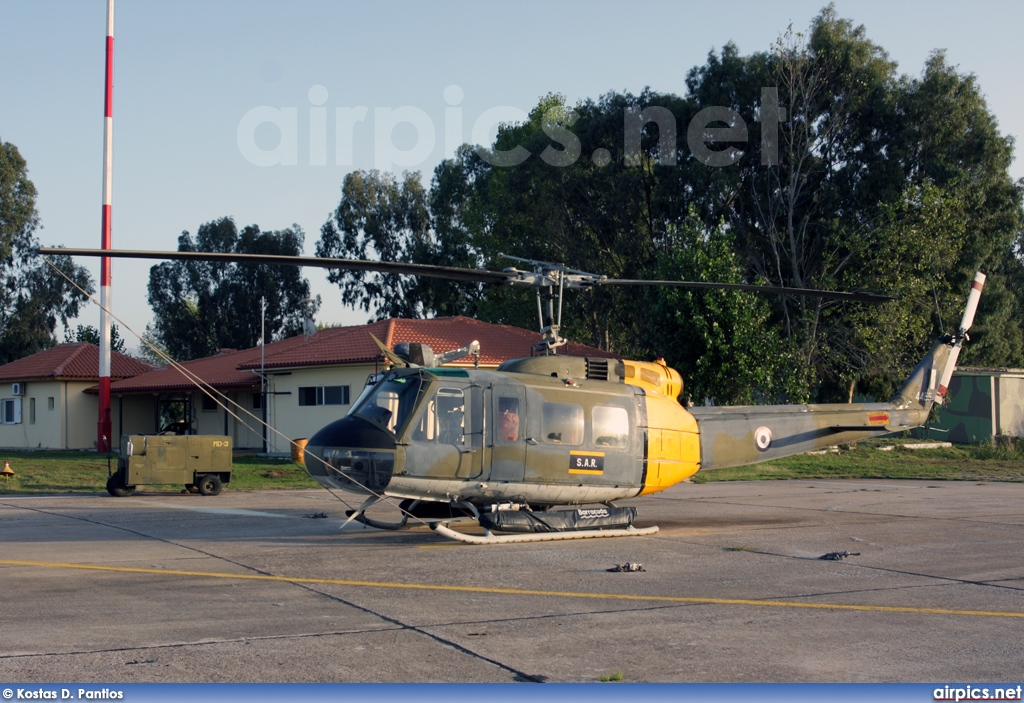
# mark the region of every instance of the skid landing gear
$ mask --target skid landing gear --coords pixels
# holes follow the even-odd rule
[[[501,544],[652,535],[658,532],[658,527],[635,528],[632,524],[636,517],[636,509],[632,507],[619,507],[609,503],[591,507],[579,507],[568,510],[530,510],[527,506],[515,505],[493,506],[492,511],[479,514],[479,525],[484,528],[484,535],[466,534],[450,529],[447,523],[441,522],[431,527],[438,533],[448,538],[472,544]],[[496,532],[516,534],[493,534]]]
[[[635,528],[631,526],[624,528],[613,529],[583,530],[535,533],[509,534],[496,535],[485,529],[484,535],[474,535],[458,532],[449,528],[446,523],[437,523],[431,526],[435,532],[447,538],[475,545],[553,541],[580,539],[638,536],[646,536],[656,534],[660,529],[656,526],[645,528]]]
[[[433,527],[434,521],[438,520],[453,521],[470,518],[476,519],[480,514],[470,505],[463,506],[458,503],[444,503],[415,500],[403,500],[399,505],[402,515],[401,520],[396,522],[385,522],[368,517],[365,513],[366,509],[381,499],[375,496],[371,496],[356,509],[346,511],[347,519],[342,528],[352,522],[357,522],[377,529],[388,530],[404,530],[410,528],[409,521],[410,517],[415,518],[419,521],[426,521]]]
[[[427,523],[434,532],[446,538],[471,544],[502,544],[654,535],[659,531],[659,527],[636,528],[632,524],[636,516],[636,509],[631,507],[619,507],[609,504],[565,510],[531,510],[527,505],[513,504],[491,505],[483,508],[467,503],[458,502],[448,503],[412,500],[403,501],[400,507],[403,516],[399,522],[384,522],[366,516],[365,511],[380,499],[373,495],[356,509],[347,512],[348,518],[343,526],[353,521],[382,530],[401,530],[410,528],[409,517]],[[451,523],[474,520],[483,528],[483,535],[460,532],[450,528]]]

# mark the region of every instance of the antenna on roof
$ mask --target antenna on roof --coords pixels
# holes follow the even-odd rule
[[[317,327],[312,315],[309,311],[309,305],[312,301],[312,298],[307,298],[302,301],[306,307],[306,311],[304,316],[303,327],[306,342],[317,334]]]

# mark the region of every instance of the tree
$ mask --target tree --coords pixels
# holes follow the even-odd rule
[[[694,398],[849,400],[859,392],[883,398],[939,334],[954,331],[974,270],[991,274],[964,362],[1024,366],[1024,262],[1024,184],[1009,179],[1013,141],[1000,134],[974,77],[947,65],[941,51],[932,55],[919,76],[901,75],[885,50],[828,5],[802,34],[788,29],[771,49],[744,56],[730,43],[687,74],[685,97],[644,90],[640,95],[613,93],[571,106],[559,95],[545,95],[522,123],[501,125],[492,145],[465,146],[436,169],[428,195],[419,184],[377,173],[347,181],[341,207],[323,230],[326,253],[453,265],[518,266],[497,254],[557,262],[613,278],[687,277],[705,281],[712,271],[730,281],[833,290],[869,290],[893,295],[894,301],[875,307],[800,296],[770,296],[757,303],[745,296],[605,287],[567,293],[562,334],[601,348],[642,357],[661,352],[691,374]],[[483,320],[535,327],[533,291],[511,285],[462,291],[453,286],[431,292],[417,284],[345,275],[344,299],[393,314],[421,316],[443,309],[467,309]],[[416,218],[398,216],[397,204],[415,203]],[[771,350],[758,365],[756,348]]]
[[[746,291],[678,288],[653,289],[653,303],[645,317],[658,322],[649,326],[652,348],[687,380],[682,395],[695,404],[733,405],[806,400],[801,395],[806,384],[806,372],[779,327],[773,324],[771,306],[763,295]],[[743,262],[733,249],[731,236],[723,225],[708,229],[694,214],[685,221],[671,227],[668,233],[668,254],[660,260],[656,272],[658,279],[743,283]]]
[[[1020,191],[1007,176],[1013,146],[998,130],[973,77],[946,66],[941,51],[930,58],[920,78],[901,77],[883,49],[868,40],[864,28],[839,17],[830,5],[813,20],[807,36],[788,31],[772,50],[743,58],[730,46],[688,75],[688,89],[704,104],[725,105],[766,127],[764,86],[775,86],[784,115],[778,123],[779,160],[767,166],[759,159],[743,159],[735,167],[723,168],[717,191],[697,204],[706,221],[723,217],[735,234],[749,271],[778,285],[844,289],[876,289],[899,297],[896,303],[869,310],[808,299],[784,298],[777,304],[777,318],[818,378],[825,379],[813,393],[819,400],[850,399],[858,382],[877,379],[905,375],[909,364],[942,329],[939,323],[954,317],[975,270],[1012,265],[1012,243],[1022,228]],[[998,275],[987,289],[976,327],[978,342],[963,358],[1002,366],[1020,357],[1021,325],[1011,319]],[[896,358],[880,336],[914,341],[912,355]]]
[[[465,238],[466,234],[456,220],[456,208],[436,195],[443,192],[455,199],[458,195],[448,190],[459,185],[444,168],[439,168],[431,195],[422,185],[419,173],[404,173],[401,182],[394,176],[376,171],[356,171],[345,176],[339,206],[323,226],[316,248],[317,257],[376,259],[395,262],[470,267],[480,263]],[[372,313],[373,320],[397,317],[417,318],[433,315],[472,315],[480,286],[395,274],[331,269],[327,279],[339,286],[343,303]]]
[[[81,305],[94,290],[87,270],[75,265],[69,256],[55,256],[51,258],[52,266],[36,257],[33,252],[39,245],[35,232],[41,225],[35,206],[36,189],[28,177],[27,164],[14,145],[0,141],[0,365],[54,346],[54,332],[58,323],[65,324],[77,315]]]
[[[304,319],[314,315],[320,304],[319,297],[311,299],[309,285],[297,267],[188,261],[163,263],[151,268],[147,299],[155,312],[151,332],[156,344],[177,360],[188,360],[216,354],[222,348],[242,349],[254,346],[261,337],[261,298],[266,300],[265,325],[268,338],[275,340],[301,333]],[[186,230],[179,238],[178,251],[198,251],[298,256],[302,254],[304,234],[297,225],[281,231],[261,232],[255,224],[239,232],[232,218],[225,217],[199,226],[194,240]]]
[[[73,334],[69,327],[65,332],[65,342],[85,342],[99,346],[101,342],[101,336],[98,329],[90,325],[78,325]],[[123,354],[127,353],[124,339],[120,335],[119,328],[115,325],[111,325],[111,334],[110,347],[112,351],[116,351]]]

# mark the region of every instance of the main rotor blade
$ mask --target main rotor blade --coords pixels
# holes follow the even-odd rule
[[[77,249],[67,248],[39,248],[39,254],[141,259],[195,261],[257,265],[288,265],[389,273],[421,276],[480,283],[501,284],[508,282],[513,276],[503,272],[409,263],[296,256],[228,253]]]
[[[539,280],[529,274],[512,270],[504,272],[412,263],[296,256],[231,253],[51,248],[39,248],[39,254],[144,259],[194,261],[256,265],[287,265],[388,273],[420,276],[489,284],[519,283],[537,285],[554,285],[546,275],[539,274]],[[604,279],[595,277],[569,287],[589,287],[594,285],[651,286],[727,289],[874,303],[888,302],[892,297],[877,294],[841,292],[759,285],[667,280]]]
[[[694,288],[740,290],[764,293],[782,294],[798,296],[873,303],[881,303],[893,300],[891,296],[859,292],[844,292],[745,284],[738,284],[707,282],[662,280],[603,279],[595,281],[593,285],[648,286],[681,287]]]

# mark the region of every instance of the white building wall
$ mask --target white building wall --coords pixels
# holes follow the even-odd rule
[[[95,385],[95,381],[74,381],[44,380],[24,382],[25,392],[21,397],[21,421],[16,424],[0,424],[0,447],[28,449],[90,449],[95,448],[98,406],[97,398],[84,393],[85,389]],[[0,399],[14,399],[8,381],[0,385]]]
[[[259,391],[236,390],[227,392],[227,410],[223,398],[217,397],[221,402],[216,404],[215,409],[203,409],[204,392],[196,391],[191,394],[192,417],[194,430],[197,434],[210,435],[225,435],[232,438],[232,444],[235,449],[245,449],[262,450],[262,428],[261,424],[262,410],[253,408],[253,398]]]
[[[231,395],[232,400],[247,412],[238,412],[239,419],[232,419],[231,426],[231,434],[234,448],[249,448],[261,450],[263,439],[261,420],[263,409],[254,408],[254,399],[260,395],[258,391],[239,391]]]
[[[153,434],[158,428],[154,428],[155,420],[155,395],[125,395],[112,398],[112,426],[115,434]],[[115,438],[114,447],[120,447],[119,438]]]
[[[22,383],[26,393],[21,396],[14,396],[11,391],[11,383],[5,381],[0,386],[0,400],[21,400],[21,421],[16,424],[0,424],[0,446],[16,448],[33,448],[56,449],[63,448],[61,419],[61,383],[56,381],[35,381]]]
[[[268,374],[271,394],[268,398],[268,424],[278,432],[268,431],[268,451],[278,453],[290,453],[289,440],[310,437],[323,427],[346,414],[363,389],[368,378],[375,370],[374,364],[356,365],[328,367],[298,368],[285,375]],[[299,387],[349,386],[349,405],[299,406]]]
[[[193,428],[196,434],[207,435],[225,435],[224,419],[226,414],[224,409],[219,403],[214,405],[212,410],[204,409],[204,398],[208,397],[201,391],[196,391],[192,393]]]
[[[82,382],[62,382],[63,388],[65,407],[64,421],[66,430],[66,448],[73,449],[92,449],[96,447],[98,415],[98,396],[84,393],[85,389],[95,386],[96,380]]]
[[[996,378],[997,388],[996,402],[998,403],[998,434],[1019,437],[1024,437],[1024,376],[1012,376],[1004,375]]]

